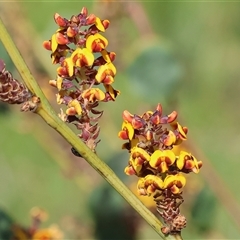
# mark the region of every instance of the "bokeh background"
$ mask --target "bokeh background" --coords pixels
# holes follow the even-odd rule
[[[188,227],[181,232],[184,239],[240,239],[240,193],[239,189],[240,153],[239,143],[240,139],[240,130],[239,126],[240,114],[239,108],[240,76],[239,58],[240,54],[240,2],[160,1],[127,2],[113,1],[32,1],[0,2],[0,15],[30,68],[54,108],[59,112],[59,107],[55,102],[55,90],[48,86],[48,80],[55,78],[56,66],[51,65],[49,53],[42,48],[42,42],[49,39],[56,27],[53,17],[55,11],[67,18],[79,13],[84,5],[89,8],[89,13],[94,13],[103,19],[109,19],[111,23],[105,35],[109,40],[108,50],[116,52],[117,56],[115,63],[118,72],[113,86],[120,90],[121,94],[116,101],[99,106],[105,111],[101,123],[101,142],[98,146],[98,155],[111,166],[119,177],[136,193],[137,178],[124,176],[123,170],[128,160],[128,154],[121,150],[122,141],[118,139],[117,134],[121,127],[121,114],[124,109],[140,114],[150,109],[154,109],[158,102],[162,103],[165,115],[176,109],[179,113],[180,122],[189,128],[188,140],[184,147],[204,163],[202,170],[198,175],[191,174],[188,178],[184,193],[185,202],[182,206],[182,213],[188,217]],[[72,155],[69,145],[39,117],[29,113],[20,113],[18,106],[8,106],[1,103],[0,111],[0,239],[6,239],[13,223],[28,227],[31,223],[29,212],[32,207],[39,206],[48,212],[49,218],[42,227],[57,224],[64,233],[66,239],[158,239],[157,235],[93,169],[82,159]],[[0,56],[7,64],[7,68],[13,72],[14,76],[19,76],[0,42]],[[154,207],[149,199],[143,198],[144,203],[154,211]]]

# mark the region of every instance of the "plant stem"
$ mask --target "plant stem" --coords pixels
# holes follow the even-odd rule
[[[70,128],[57,116],[55,112],[50,105],[38,84],[30,72],[27,66],[14,43],[0,18],[0,38],[3,44],[24,81],[27,87],[32,93],[40,98],[41,102],[35,112],[40,115],[49,126],[53,128],[75,148],[83,157],[105,180],[109,182],[116,191],[138,212],[155,231],[159,234],[162,239],[171,240],[173,239],[178,240],[182,239],[180,235],[173,235],[165,236],[161,231],[162,223],[157,219],[155,215],[148,210],[142,203],[122,182],[108,166],[82,142]]]

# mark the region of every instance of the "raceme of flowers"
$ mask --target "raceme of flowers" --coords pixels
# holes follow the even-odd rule
[[[191,153],[181,150],[179,155],[175,155],[173,148],[187,139],[188,128],[181,126],[177,119],[178,112],[174,111],[168,115],[162,115],[162,107],[159,103],[155,111],[148,111],[141,115],[132,114],[126,110],[123,113],[123,120],[122,129],[119,133],[119,137],[127,142],[123,144],[122,148],[128,150],[130,154],[128,165],[125,169],[126,175],[135,175],[139,177],[137,185],[138,191],[140,195],[149,196],[153,195],[158,211],[166,224],[165,228],[162,228],[162,232],[166,234],[173,234],[181,231],[186,225],[186,220],[184,216],[180,214],[179,206],[183,202],[182,193],[182,189],[186,184],[186,179],[184,175],[191,172],[198,173],[203,163],[197,160]]]
[[[43,42],[43,47],[51,52],[52,63],[59,65],[56,71],[57,75],[55,80],[49,80],[49,84],[57,88],[58,92],[56,99],[58,104],[63,104],[67,106],[66,111],[61,110],[60,116],[63,121],[74,123],[80,132],[79,136],[91,150],[94,151],[99,140],[97,140],[100,130],[98,125],[98,121],[103,112],[96,109],[100,102],[114,101],[120,92],[112,87],[116,73],[116,68],[113,63],[116,53],[107,51],[108,41],[102,34],[108,27],[110,22],[107,20],[102,20],[93,14],[88,14],[87,8],[83,7],[80,13],[71,17],[69,20],[61,16],[57,13],[53,16],[58,28],[52,36],[50,40]],[[76,151],[72,149],[73,153],[77,155]]]

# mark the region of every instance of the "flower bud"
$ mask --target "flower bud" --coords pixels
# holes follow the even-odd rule
[[[144,120],[137,115],[134,115],[134,116],[131,123],[134,129],[139,129],[143,127],[145,123]]]
[[[59,27],[66,27],[68,23],[68,20],[62,17],[57,13],[54,14],[54,19],[56,23]]]
[[[122,115],[123,119],[129,123],[131,123],[133,118],[133,115],[129,112],[126,110],[124,110]]]
[[[67,32],[66,32],[68,37],[75,37],[77,35],[78,31],[76,27],[69,27],[67,28]]]
[[[179,114],[175,111],[172,112],[172,113],[168,115],[168,118],[167,122],[170,123],[174,122],[176,119],[178,115]]]
[[[64,45],[69,43],[69,41],[67,37],[61,33],[59,32],[58,31],[55,35],[57,43],[61,45]]]
[[[48,39],[48,41],[44,41],[43,44],[42,44],[45,49],[51,51],[52,50],[51,47],[51,43]]]

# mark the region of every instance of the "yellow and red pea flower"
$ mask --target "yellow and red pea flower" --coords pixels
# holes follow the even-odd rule
[[[103,101],[105,98],[105,94],[101,89],[97,88],[90,88],[85,90],[84,90],[81,95],[83,99],[88,99],[89,102],[92,103],[96,101]]]
[[[109,85],[113,83],[114,82],[114,78],[116,74],[116,69],[114,65],[110,62],[99,67],[98,71],[95,77],[98,83],[103,83],[107,85]]]
[[[170,146],[175,145],[177,141],[177,137],[174,133],[173,131],[169,130],[165,136],[164,134],[163,144],[166,146]]]
[[[76,48],[76,50],[71,54],[71,58],[74,66],[81,67],[88,66],[92,66],[94,61],[94,55],[86,48]]]
[[[167,175],[165,179],[164,180],[163,185],[163,189],[170,189],[173,194],[177,194],[181,192],[181,189],[185,186],[186,182],[186,179],[182,173],[178,173],[175,175]]]
[[[103,25],[103,22],[99,19],[101,18],[96,17],[94,23],[97,29],[101,31],[101,32],[105,32],[105,28],[106,30],[109,24],[109,22],[108,20],[106,20],[105,21]],[[107,21],[108,21],[107,23],[106,21]]]
[[[68,109],[66,110],[66,114],[69,115],[81,115],[82,111],[82,108],[78,100],[76,99],[72,100],[68,103]],[[75,112],[75,114],[72,113]]]
[[[98,33],[96,33],[96,34],[88,36],[86,40],[86,48],[90,50],[92,52],[100,52],[104,50],[104,48],[105,50],[108,44],[108,40],[100,34]]]
[[[118,134],[119,137],[124,140],[132,140],[134,135],[134,130],[132,126],[129,122],[125,121],[124,121],[122,125],[122,129]]]
[[[179,134],[177,135],[179,135],[179,139],[182,140],[186,140],[187,138],[187,134],[188,130],[187,127],[185,127],[181,126],[178,122],[175,121],[175,122],[170,123],[171,127],[175,130],[177,130]]]
[[[190,153],[184,152],[186,151],[181,151],[177,160],[176,159],[176,164],[179,169],[180,170],[187,173],[191,172],[198,173],[199,173],[200,169],[202,166],[202,161],[197,161],[197,159]]]
[[[145,163],[150,161],[150,156],[146,151],[141,148],[135,146],[131,149],[131,153],[129,162],[129,166],[125,168],[125,173],[129,175],[134,175],[132,174],[138,175],[142,169]]]
[[[57,68],[57,70],[58,76],[63,77],[72,77],[74,74],[74,64],[71,58],[72,57],[68,57],[66,58],[62,61],[61,66]]]
[[[149,163],[152,168],[157,169],[160,173],[164,173],[168,171],[170,165],[171,166],[175,161],[176,157],[172,150],[157,150],[151,155]]]
[[[159,176],[153,175],[149,174],[151,175],[148,175],[143,178],[141,178],[138,180],[137,187],[139,194],[142,195],[146,196],[147,195],[149,196],[153,194],[157,190],[162,190],[164,186],[164,182],[163,181]]]
[[[116,54],[115,52],[110,52],[108,53],[105,49],[101,51],[101,54],[106,63],[109,63],[114,61]]]
[[[120,96],[120,91],[113,88],[111,85],[107,84],[103,84],[106,91],[106,99],[105,97],[106,101],[112,100],[110,101],[115,101],[116,98],[119,94]]]

